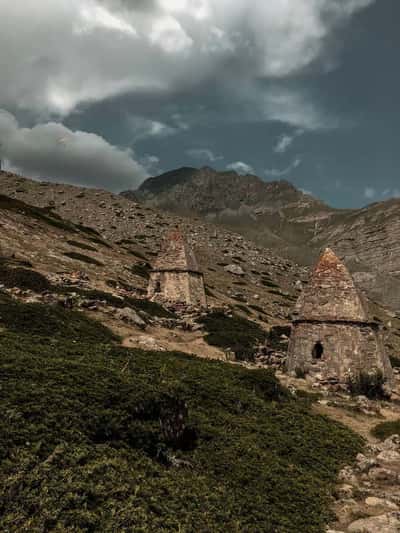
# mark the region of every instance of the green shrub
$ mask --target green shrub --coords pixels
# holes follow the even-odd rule
[[[91,227],[86,226],[79,223],[78,223],[74,225],[80,231],[86,234],[97,237],[101,237],[101,234],[95,229]]]
[[[249,307],[254,310],[260,313],[265,314],[266,314],[264,309],[260,306],[255,304],[250,304]]]
[[[231,349],[239,360],[253,360],[257,346],[265,341],[266,333],[259,325],[245,318],[234,314],[231,318],[220,311],[213,311],[198,321],[203,324],[207,334],[204,339],[208,344],[225,349]]]
[[[112,249],[112,246],[101,238],[91,237],[87,237],[87,238],[89,241],[107,248]]]
[[[67,244],[68,244],[75,247],[86,250],[91,251],[97,252],[97,249],[85,243],[80,242],[73,240],[67,240]]]
[[[291,333],[291,326],[287,325],[283,326],[272,326],[268,334],[268,345],[273,349],[279,351],[286,350],[287,346],[287,340],[282,338],[282,336],[290,337]]]
[[[160,304],[146,299],[139,299],[130,297],[126,297],[125,302],[130,306],[138,311],[140,310],[146,313],[151,316],[155,317],[164,318],[176,318],[176,315],[172,312],[168,310]]]
[[[251,311],[250,310],[247,306],[239,304],[238,303],[235,307],[241,311],[248,315],[251,315]]]
[[[71,222],[64,220],[58,215],[48,209],[32,206],[23,202],[4,195],[0,194],[0,209],[16,213],[38,220],[56,228],[76,233],[78,231],[75,225]]]
[[[93,289],[85,289],[77,287],[64,287],[62,286],[57,288],[58,293],[76,293],[86,299],[102,301],[111,306],[119,308],[129,307],[137,311],[142,311],[153,317],[168,318],[176,318],[176,315],[158,303],[143,299],[128,297],[120,297],[104,291]],[[114,285],[117,282],[113,282]]]
[[[387,399],[387,394],[385,390],[385,383],[386,381],[383,375],[382,371],[378,370],[372,373],[362,372],[357,376],[350,376],[347,383],[349,390],[352,395],[363,395],[370,399]]]
[[[371,432],[373,436],[383,441],[384,440],[395,434],[400,435],[400,419],[395,421],[389,421],[381,423],[377,425],[373,428]]]
[[[145,279],[149,279],[150,276],[151,266],[149,263],[145,262],[141,263],[136,263],[129,268],[130,272],[135,275],[141,277]]]
[[[101,262],[96,259],[77,252],[65,252],[63,255],[72,259],[98,266],[104,266]]]
[[[110,342],[117,339],[107,328],[98,322],[88,318],[82,313],[67,310],[55,305],[45,305],[37,303],[33,303],[25,304],[1,295],[0,302],[0,324],[9,330],[18,334],[54,338],[64,338],[78,342]]]
[[[10,267],[5,264],[0,264],[0,283],[8,288],[12,288],[16,287],[25,290],[31,290],[37,293],[43,293],[51,290],[52,286],[46,277],[36,271],[20,267]]]
[[[128,249],[130,250],[126,250],[132,255],[138,258],[143,260],[143,261],[147,262],[147,257],[142,253],[135,249],[136,250]],[[155,255],[157,255],[156,253]]]
[[[267,287],[274,288],[279,288],[279,286],[277,284],[270,280],[265,278],[262,278],[261,281],[262,284]]]
[[[400,358],[392,355],[391,357],[390,355],[390,360],[392,368],[400,368]]]
[[[253,371],[226,364],[188,357],[177,353],[146,352],[90,343],[74,343],[67,337],[58,343],[38,342],[24,336],[6,333],[0,344],[0,368],[2,380],[0,391],[0,530],[15,533],[23,531],[163,531],[236,532],[243,531],[320,533],[332,517],[329,508],[337,473],[342,466],[352,461],[361,448],[361,439],[346,428],[326,418],[313,414],[305,402],[292,400],[270,371]],[[188,424],[198,435],[195,444],[185,451],[170,448],[160,427],[160,413],[166,395],[184,401],[188,408]],[[166,466],[165,458],[173,458],[187,467]]]

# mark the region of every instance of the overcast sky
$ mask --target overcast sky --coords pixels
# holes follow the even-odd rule
[[[0,108],[0,154],[6,167],[28,175],[117,191],[138,186],[147,176],[185,165],[233,169],[240,173],[254,173],[266,180],[286,179],[335,206],[352,207],[400,195],[400,135],[399,0],[17,0],[0,2]]]

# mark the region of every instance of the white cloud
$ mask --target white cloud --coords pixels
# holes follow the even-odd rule
[[[295,137],[284,134],[278,139],[276,144],[274,148],[274,152],[279,153],[281,154],[286,152],[287,150],[292,144],[294,140],[294,138]]]
[[[282,170],[273,168],[274,169],[266,169],[264,172],[265,175],[271,177],[275,177],[275,178],[284,176],[289,174],[295,169],[299,167],[301,163],[302,162],[300,158],[296,158],[289,166],[283,169]]]
[[[137,116],[131,116],[127,118],[129,127],[133,134],[132,143],[134,143],[140,140],[157,137],[159,138],[166,137],[176,134],[179,130],[176,128],[168,125],[159,121],[147,119],[148,118]]]
[[[2,75],[0,89],[0,107],[27,109],[40,114],[68,114],[83,103],[98,101],[127,92],[142,91],[176,92],[211,79],[237,86],[236,97],[245,98],[249,87],[256,87],[256,81],[264,77],[279,80],[297,73],[317,61],[323,61],[335,30],[347,23],[353,14],[371,4],[375,0],[270,0],[263,2],[256,0],[163,0],[132,2],[117,0],[24,0],[22,10],[20,2],[0,2],[0,18],[7,21],[0,33],[0,71]],[[324,122],[306,96],[279,90],[258,92],[254,95],[260,107],[255,112],[268,119],[283,121],[303,127],[320,127]],[[228,66],[234,62],[234,71]]]
[[[14,116],[2,110],[0,116],[0,156],[7,160],[9,167],[29,176],[36,177],[41,177],[89,186],[100,186],[114,190],[119,190],[125,188],[133,188],[147,177],[147,172],[143,165],[134,159],[134,154],[131,150],[121,149],[108,143],[105,139],[97,135],[80,131],[71,131],[62,124],[53,122],[37,125],[32,128],[21,128]]]
[[[81,24],[76,24],[75,31],[79,34],[94,31],[99,28],[103,28],[136,36],[137,32],[133,25],[119,17],[114,15],[108,10],[104,6],[98,5],[94,2],[87,2],[87,5],[83,5],[80,13],[81,17]]]
[[[224,157],[220,155],[216,155],[209,149],[190,149],[186,151],[186,154],[195,159],[201,160],[205,160],[209,162],[215,162],[224,159]]]
[[[160,46],[161,49],[167,53],[172,54],[180,53],[188,50],[193,45],[193,41],[187,34],[177,20],[170,16],[168,16],[158,19],[156,19],[152,25],[149,36],[151,43]]]
[[[244,162],[238,161],[230,164],[225,167],[229,170],[235,171],[236,172],[241,175],[254,174],[255,172],[252,166]]]
[[[364,197],[368,199],[372,199],[376,196],[377,192],[375,188],[367,186],[364,190]]]
[[[291,135],[285,134],[282,135],[278,138],[274,147],[274,152],[280,154],[282,154],[286,152],[292,145],[295,139],[300,136],[304,133],[304,130],[299,129],[292,134]]]

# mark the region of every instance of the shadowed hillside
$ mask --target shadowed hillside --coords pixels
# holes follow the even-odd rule
[[[293,399],[269,371],[251,371],[229,365],[204,361],[176,353],[129,350],[118,347],[115,337],[97,324],[66,311],[61,314],[52,307],[14,304],[13,316],[0,324],[4,326],[0,346],[1,374],[0,409],[0,530],[5,531],[208,531],[322,532],[329,518],[330,495],[339,467],[353,459],[361,445],[362,440],[340,425],[311,412],[307,401]],[[182,436],[171,441],[171,432],[163,428],[180,404],[188,411]],[[29,329],[19,317],[29,314],[32,320],[45,313],[53,328]],[[75,323],[74,329],[63,335],[65,323]],[[0,294],[0,307],[9,304],[8,298]]]

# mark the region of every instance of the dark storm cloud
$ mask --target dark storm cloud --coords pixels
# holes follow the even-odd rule
[[[297,73],[324,55],[326,41],[333,31],[348,20],[352,14],[370,4],[374,0],[349,0],[344,3],[337,0],[295,0],[291,2],[247,0],[160,0],[151,3],[144,11],[143,3],[108,0],[61,0],[57,2],[26,0],[22,11],[16,3],[2,3],[0,14],[7,22],[0,35],[0,66],[3,77],[0,89],[0,105],[4,107],[11,105],[44,113],[54,112],[66,115],[84,102],[99,101],[122,93],[153,90],[170,93],[180,89],[183,84],[194,86],[207,79],[223,78],[223,72],[233,65],[236,78],[235,93],[241,95],[240,85],[246,93],[253,80],[260,78],[283,78]]]
[[[387,59],[387,69],[377,77],[360,67],[380,49],[385,57],[396,47],[375,30],[384,4],[371,0],[294,0],[290,2],[249,0],[90,0],[25,0],[23,12],[15,3],[1,4],[0,15],[9,22],[0,32],[0,106],[18,117],[17,131],[30,130],[47,134],[47,144],[41,142],[41,157],[27,157],[27,147],[18,143],[9,158],[12,165],[22,166],[25,171],[67,179],[54,159],[51,136],[55,137],[62,125],[85,145],[85,132],[94,132],[110,158],[119,170],[115,174],[107,163],[104,172],[93,170],[84,177],[83,153],[70,152],[77,163],[66,172],[86,182],[116,189],[121,184],[142,179],[149,164],[166,169],[184,164],[213,164],[219,168],[234,165],[239,169],[251,168],[257,173],[271,178],[283,175],[304,188],[338,201],[341,195],[349,199],[345,176],[352,174],[353,194],[362,197],[381,194],[370,173],[374,165],[356,166],[354,157],[370,129],[366,105],[380,113],[378,92],[384,93],[390,122],[394,102],[389,106],[390,89],[381,90],[377,80],[393,71],[393,57]],[[388,153],[382,148],[381,169],[393,171],[384,155]],[[365,45],[365,27],[374,38],[372,48]],[[397,190],[394,183],[386,183],[382,192]],[[370,174],[364,182],[358,177],[362,170]],[[392,137],[398,138],[397,129],[393,126]],[[372,134],[368,149],[371,155]]]

